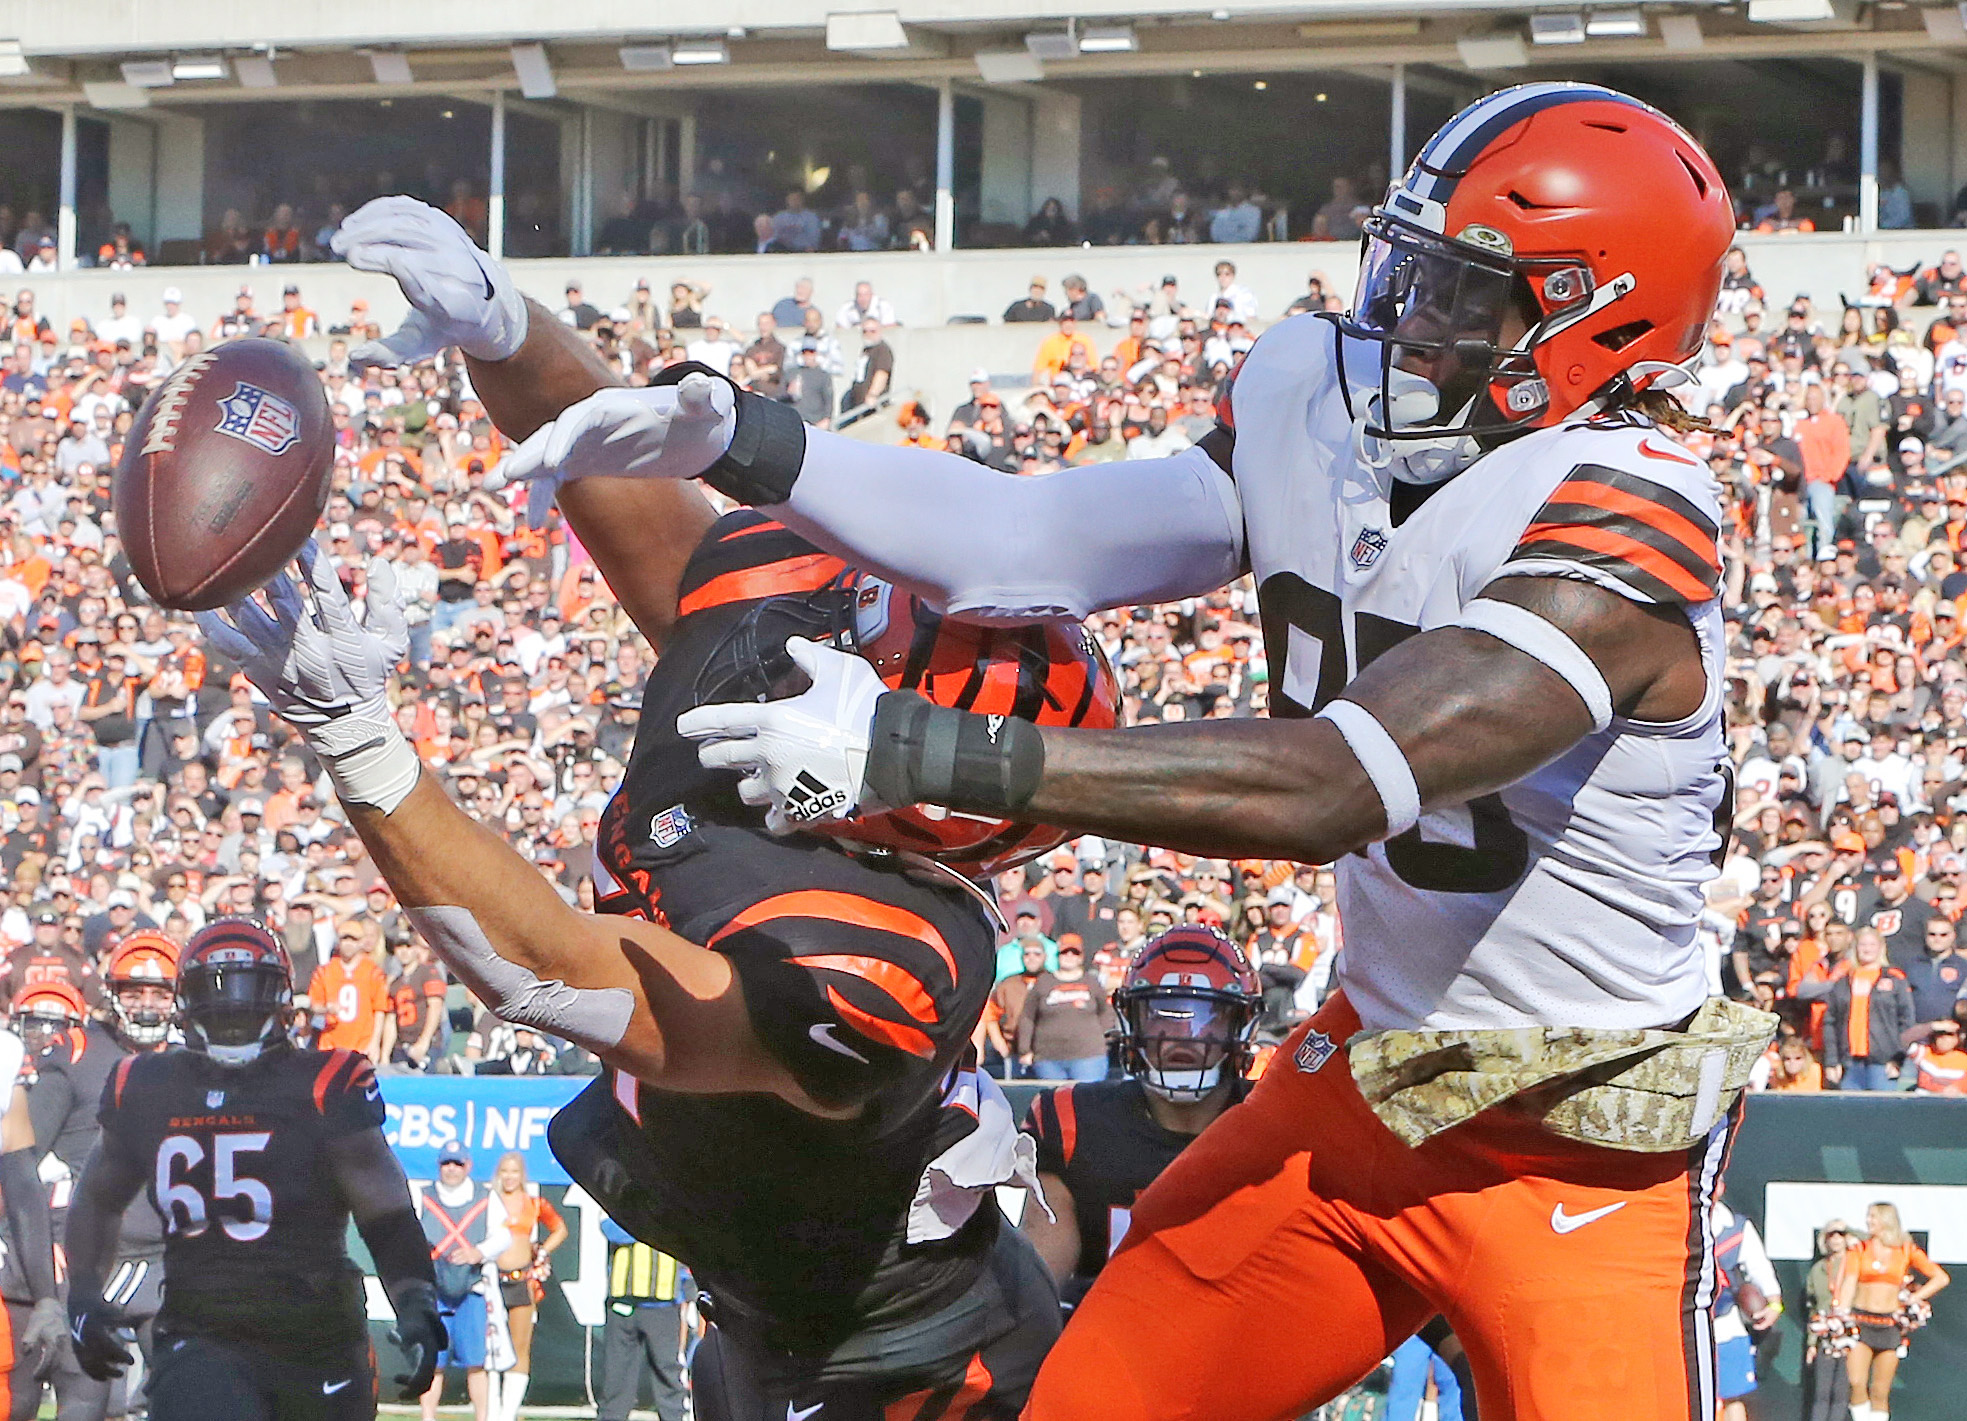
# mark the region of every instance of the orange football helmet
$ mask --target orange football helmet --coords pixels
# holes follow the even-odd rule
[[[696,703],[781,699],[804,691],[808,681],[783,647],[793,634],[861,655],[873,664],[889,688],[914,690],[940,706],[1027,720],[1035,724],[1111,728],[1118,723],[1120,690],[1103,653],[1083,625],[1058,617],[1022,626],[986,626],[948,619],[917,598],[878,579],[849,570],[824,589],[761,600],[708,659],[695,686]],[[812,826],[814,831],[869,848],[923,855],[970,877],[987,876],[1029,861],[1069,838],[1062,829],[917,805]]]
[[[1338,321],[1345,334],[1381,345],[1380,393],[1367,401],[1365,433],[1375,439],[1439,439],[1445,435],[1496,435],[1556,424],[1583,409],[1611,404],[1658,383],[1700,351],[1734,233],[1734,213],[1722,177],[1700,144],[1664,114],[1633,98],[1595,84],[1540,82],[1500,90],[1467,107],[1434,135],[1365,223],[1360,280],[1352,312]],[[1431,411],[1409,404],[1417,419],[1403,419],[1397,368],[1425,379],[1439,395]],[[1513,315],[1524,329],[1513,337],[1507,325]]]

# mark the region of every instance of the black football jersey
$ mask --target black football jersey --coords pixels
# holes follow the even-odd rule
[[[821,1120],[769,1095],[680,1095],[608,1073],[556,1120],[551,1141],[565,1165],[630,1233],[684,1261],[730,1319],[742,1308],[786,1351],[820,1350],[849,1333],[955,1299],[974,1278],[995,1235],[997,1210],[981,1207],[953,1238],[908,1245],[905,1221],[928,1162],[976,1127],[975,1116],[943,1103],[971,1054],[971,1037],[994,978],[994,932],[974,895],[949,875],[851,855],[820,836],[771,837],[759,811],[738,801],[734,773],[704,771],[675,726],[710,655],[760,598],[826,587],[843,567],[764,516],[745,509],[719,520],[696,551],[682,581],[681,620],[647,684],[636,746],[624,784],[604,813],[594,862],[601,910],[648,918],[730,957],[758,1037],[820,1103],[859,1108],[851,1120]]]
[[[29,1089],[29,1107],[39,1155],[53,1153],[70,1169],[71,1180],[56,1186],[50,1198],[59,1228],[66,1211],[72,1178],[78,1178],[99,1137],[98,1111],[108,1077],[130,1053],[104,1024],[92,1021],[78,1031],[62,1031],[34,1058],[35,1078]],[[118,1249],[118,1258],[157,1257],[163,1250],[162,1220],[147,1198],[138,1198],[125,1211]]]
[[[350,1214],[323,1147],[344,1134],[381,1127],[385,1106],[368,1060],[348,1050],[304,1051],[281,1047],[242,1067],[226,1067],[200,1052],[182,1049],[125,1058],[108,1079],[99,1108],[105,1146],[137,1162],[150,1176],[146,1192],[165,1221],[165,1292],[159,1327],[318,1356],[320,1348],[367,1345],[362,1275],[345,1253]]]
[[[1074,1277],[1080,1292],[1097,1275],[1125,1235],[1134,1201],[1195,1137],[1163,1128],[1150,1114],[1144,1088],[1137,1079],[1071,1084],[1038,1094],[1021,1128],[1037,1141],[1037,1170],[1060,1178],[1072,1194],[1080,1239],[1080,1254]],[[1240,1100],[1247,1091],[1247,1082],[1237,1081],[1232,1099]]]

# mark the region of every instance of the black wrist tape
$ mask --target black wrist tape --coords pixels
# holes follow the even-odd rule
[[[968,812],[1018,817],[1036,792],[1044,767],[1044,744],[1037,726],[1013,717],[977,714],[935,705],[916,693],[903,691],[882,696],[876,703],[865,787],[886,805],[897,807],[923,802]]]
[[[752,508],[787,502],[803,462],[806,448],[806,426],[794,406],[755,394],[700,362],[688,361],[660,370],[650,381],[655,386],[678,384],[687,374],[702,373],[722,380],[734,390],[736,423],[732,443],[724,455],[700,476],[704,482],[731,498]]]
[[[434,1271],[429,1244],[419,1219],[411,1209],[405,1207],[387,1212],[359,1227],[359,1231],[375,1262],[377,1274],[392,1299],[398,1289],[413,1284],[434,1285]]]

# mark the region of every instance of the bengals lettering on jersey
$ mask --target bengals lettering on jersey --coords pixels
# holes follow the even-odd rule
[[[324,1349],[367,1347],[366,1308],[360,1272],[345,1254],[349,1212],[332,1175],[325,1145],[352,1132],[380,1128],[385,1116],[381,1094],[369,1062],[353,1052],[276,1049],[248,1067],[225,1067],[202,1053],[175,1049],[124,1058],[105,1084],[99,1111],[104,1149],[120,1152],[149,1178],[147,1192],[165,1221],[166,1296],[159,1323],[318,1361]]]

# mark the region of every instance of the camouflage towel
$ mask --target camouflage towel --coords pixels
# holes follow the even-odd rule
[[[1703,1140],[1745,1087],[1752,1067],[1775,1035],[1777,1017],[1725,999],[1712,998],[1681,1029],[1605,1030],[1570,1028],[1359,1033],[1346,1044],[1351,1068],[1362,1095],[1391,1131],[1412,1146],[1500,1104],[1537,1117],[1552,1132],[1587,1143],[1634,1151],[1662,1152],[1686,1149]]]

